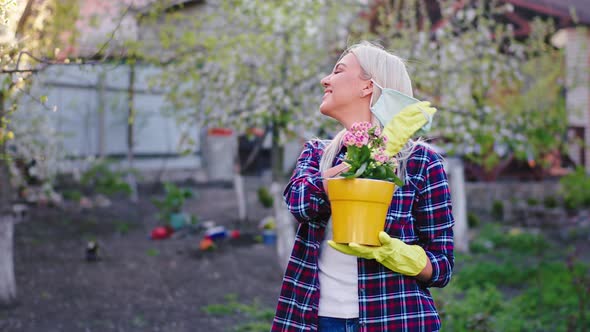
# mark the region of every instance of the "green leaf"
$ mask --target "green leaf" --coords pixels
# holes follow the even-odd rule
[[[402,187],[404,184],[398,177],[394,175],[393,181],[398,187]]]
[[[376,168],[374,173],[374,177],[381,179],[386,179],[387,177],[387,167],[385,166],[381,166]]]
[[[368,164],[368,162],[366,162],[362,164],[356,172],[354,177],[359,177],[364,173],[367,168]]]

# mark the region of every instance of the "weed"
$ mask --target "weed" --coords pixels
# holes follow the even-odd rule
[[[147,253],[147,255],[151,257],[155,257],[159,255],[160,254],[159,250],[158,250],[154,248],[149,248],[151,249],[148,249],[146,253]]]
[[[445,289],[431,289],[443,323],[444,330],[461,332],[478,331],[534,332],[539,331],[588,331],[590,324],[590,302],[587,298],[590,288],[590,264],[580,262],[562,246],[550,246],[548,241],[544,236],[521,229],[513,228],[508,231],[497,224],[485,224],[475,238],[471,248],[479,248],[468,254],[457,254],[454,275],[451,282]]]
[[[146,322],[142,315],[138,315],[133,318],[132,323],[135,327],[137,327],[141,328],[146,326]]]
[[[174,184],[167,181],[164,185],[165,195],[163,199],[152,199],[152,201],[159,210],[159,218],[169,223],[172,215],[175,214],[181,213],[184,206],[187,200],[195,195],[193,191],[185,188],[181,188]]]
[[[234,327],[234,331],[247,332],[268,331],[271,327],[270,323],[274,316],[274,310],[262,307],[256,298],[251,304],[242,303],[238,301],[237,295],[233,294],[229,294],[225,296],[225,303],[208,305],[202,308],[202,310],[211,315],[222,315],[226,316],[231,315],[240,315],[244,317],[245,321],[244,323]]]
[[[124,221],[116,221],[115,224],[116,231],[120,234],[124,235],[128,233],[131,227],[129,223]]]

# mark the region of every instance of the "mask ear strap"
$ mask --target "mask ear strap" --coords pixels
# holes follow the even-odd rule
[[[383,87],[377,83],[374,79],[371,79],[371,82],[375,85],[381,90],[383,90]]]
[[[371,82],[381,90],[380,92],[381,92],[380,94],[384,93],[383,92],[383,87],[381,86],[377,83],[376,83],[374,79],[371,79]],[[374,107],[373,98],[375,94],[376,93],[372,93],[370,103],[371,108],[373,105]]]

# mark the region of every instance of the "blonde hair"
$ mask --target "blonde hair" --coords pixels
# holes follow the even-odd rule
[[[360,64],[362,71],[361,78],[366,79],[372,79],[377,83],[384,88],[389,88],[397,90],[409,96],[413,96],[412,84],[404,62],[401,58],[387,51],[381,46],[365,41],[358,44],[352,45],[342,53],[341,58],[350,53],[354,54]],[[320,171],[324,171],[332,167],[333,161],[340,150],[346,129],[342,129],[331,141],[325,148],[320,163]],[[417,143],[410,140],[395,157],[397,158],[399,165],[397,172],[398,177],[405,183],[407,161]],[[372,103],[376,102],[380,94],[380,89],[373,89]],[[381,125],[375,116],[371,115],[371,121],[373,125]]]

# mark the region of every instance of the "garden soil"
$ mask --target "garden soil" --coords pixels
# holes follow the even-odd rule
[[[162,185],[145,186],[140,189],[140,199],[136,204],[124,197],[112,198],[110,207],[81,208],[78,202],[66,202],[59,207],[30,206],[26,220],[15,225],[14,248],[15,272],[18,290],[18,304],[9,308],[0,308],[0,332],[60,332],[163,331],[167,332],[202,331],[266,331],[271,321],[279,291],[283,272],[274,247],[261,242],[260,220],[272,213],[259,203],[256,192],[260,186],[269,185],[259,177],[246,177],[248,220],[239,223],[235,191],[230,185],[186,183],[181,186],[194,189],[197,195],[186,204],[186,211],[198,217],[196,226],[177,232],[169,239],[152,240],[149,233],[161,223],[151,199],[163,197]],[[577,223],[584,228],[559,228],[548,233],[548,237],[562,247],[576,244],[585,261],[590,261],[589,221],[585,218]],[[238,230],[242,233],[237,239],[220,239],[213,250],[201,251],[199,245],[205,234],[205,224],[223,226],[227,231]],[[95,241],[99,244],[98,261],[86,261],[88,241]]]
[[[60,207],[30,206],[26,220],[15,225],[14,260],[19,302],[13,307],[0,309],[0,332],[113,331],[231,331],[256,317],[259,323],[270,323],[278,295],[283,272],[274,248],[261,242],[260,237],[259,220],[272,213],[258,202],[256,191],[261,184],[260,179],[255,177],[246,179],[248,198],[248,221],[239,223],[235,191],[228,185],[186,184],[198,194],[188,202],[185,210],[199,217],[196,225],[163,240],[150,240],[151,229],[161,224],[151,198],[163,196],[160,186],[141,188],[139,202],[135,203],[124,197],[113,199],[110,206],[81,209],[77,202],[66,202]],[[223,226],[228,230],[238,229],[242,235],[236,239],[221,239],[214,250],[203,251],[198,248],[205,231],[201,226],[208,221]],[[88,241],[95,241],[99,244],[98,261],[86,261]]]

